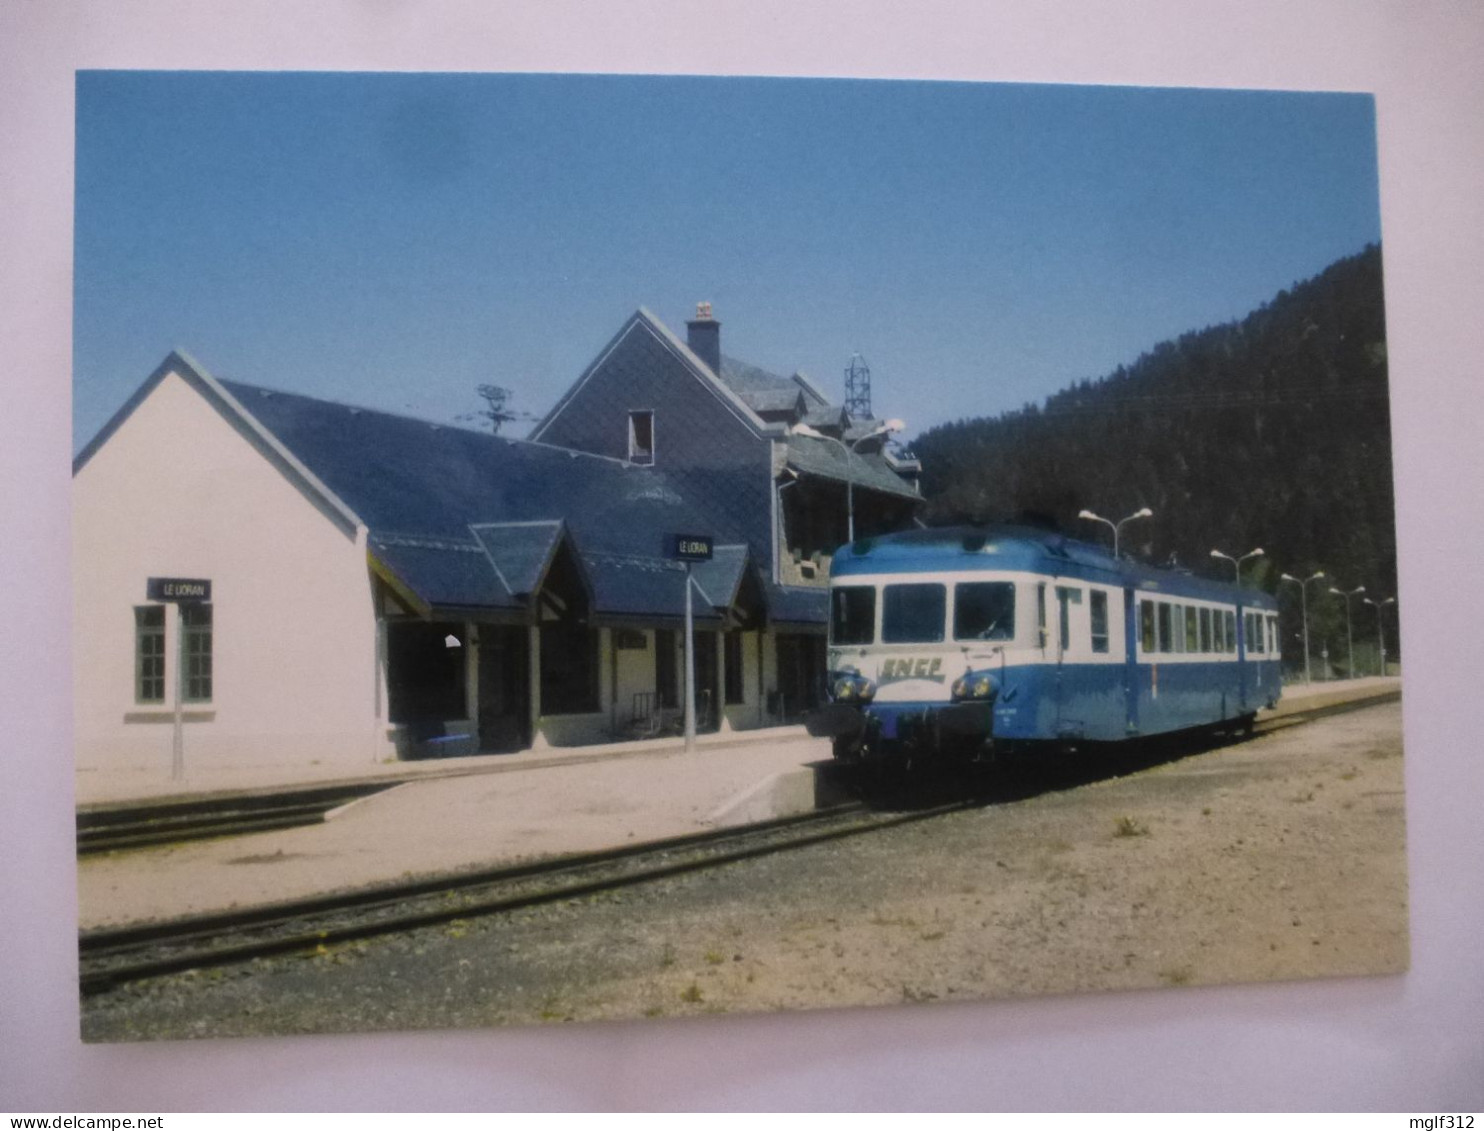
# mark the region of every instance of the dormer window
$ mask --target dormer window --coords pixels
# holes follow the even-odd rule
[[[630,411],[629,416],[629,461],[640,464],[652,464],[654,460],[654,430],[653,411]]]

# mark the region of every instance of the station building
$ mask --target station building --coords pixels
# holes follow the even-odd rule
[[[848,488],[858,536],[910,525],[918,505],[917,466],[884,450],[877,420],[854,420],[800,373],[786,378],[721,355],[720,326],[704,303],[683,341],[646,310],[635,312],[525,441],[216,378],[183,353],[172,353],[77,457],[74,466],[76,748],[79,768],[169,768],[178,706],[191,765],[349,764],[592,743],[672,732],[680,718],[685,568],[666,553],[675,533],[711,535],[714,557],[694,567],[698,720],[702,729],[743,729],[795,722],[821,692],[830,549],[845,541]],[[161,592],[165,578],[205,584],[182,602]]]

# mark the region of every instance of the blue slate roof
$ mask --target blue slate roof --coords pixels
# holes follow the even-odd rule
[[[752,520],[769,513],[765,481],[754,486],[763,492],[760,507],[750,485],[725,472],[665,472],[616,460],[223,380],[218,383],[368,526],[368,548],[427,606],[518,611],[543,574],[563,537],[570,536],[592,589],[595,611],[603,616],[682,617],[684,608],[684,571],[667,557],[667,535],[681,531],[715,530],[719,540],[771,544],[766,526]],[[731,601],[748,558],[745,546],[723,547],[703,590],[717,603]],[[818,615],[783,620],[822,623],[822,595]],[[696,616],[714,620],[714,609],[700,605]]]
[[[414,600],[426,609],[438,607],[482,608],[513,611],[523,610],[526,604],[503,584],[479,544],[474,541],[457,541],[382,534],[372,530],[368,535],[368,551],[390,571],[397,582],[409,589]]]
[[[714,608],[728,608],[734,604],[749,560],[748,549],[746,545],[716,545],[711,561],[695,564],[692,571],[694,580]]]
[[[852,479],[857,486],[905,498],[915,499],[919,497],[912,483],[904,479],[889,467],[880,451],[847,453],[839,442],[810,436],[793,434],[787,440],[787,464],[801,472],[843,482]]]
[[[657,471],[609,459],[311,398],[222,380],[221,385],[375,531],[425,535],[471,543],[470,525],[563,519],[582,546],[654,557],[663,551],[662,533],[670,528],[694,528],[695,513]]]
[[[564,523],[558,519],[530,522],[474,524],[470,528],[507,591],[519,597],[538,591],[554,555],[565,534]]]
[[[816,625],[825,623],[828,618],[828,591],[823,588],[812,588],[779,585],[770,581],[764,586],[769,618],[772,622],[805,625]]]
[[[795,377],[784,377],[752,364],[723,355],[721,372],[717,375],[725,385],[735,393],[756,412],[786,411],[799,407],[805,412],[828,404],[816,387]]]

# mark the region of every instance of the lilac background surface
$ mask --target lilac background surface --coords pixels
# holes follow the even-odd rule
[[[1479,360],[1484,354],[1478,296],[1484,293],[1484,9],[1464,4],[1159,0],[1116,6],[1081,0],[1036,4],[902,3],[525,3],[238,3],[227,9],[181,0],[0,6],[0,343],[0,569],[6,596],[0,651],[0,1109],[45,1111],[632,1108],[1085,1108],[1477,1110],[1484,1106],[1484,868],[1484,781],[1473,680],[1484,658],[1463,570],[1482,560]],[[71,822],[68,510],[72,99],[74,69],[106,67],[590,71],[863,76],[1374,91],[1377,101],[1402,571],[1413,971],[1395,977],[660,1023],[86,1047],[77,1036]],[[187,154],[161,177],[190,175]]]

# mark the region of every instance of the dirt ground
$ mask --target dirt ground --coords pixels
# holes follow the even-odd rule
[[[628,891],[341,948],[312,958],[272,960],[234,971],[184,975],[127,987],[84,1003],[84,1036],[92,1040],[548,1022],[930,1001],[1077,991],[1399,972],[1408,962],[1400,706],[1392,703],[1326,719],[1120,777]]]

